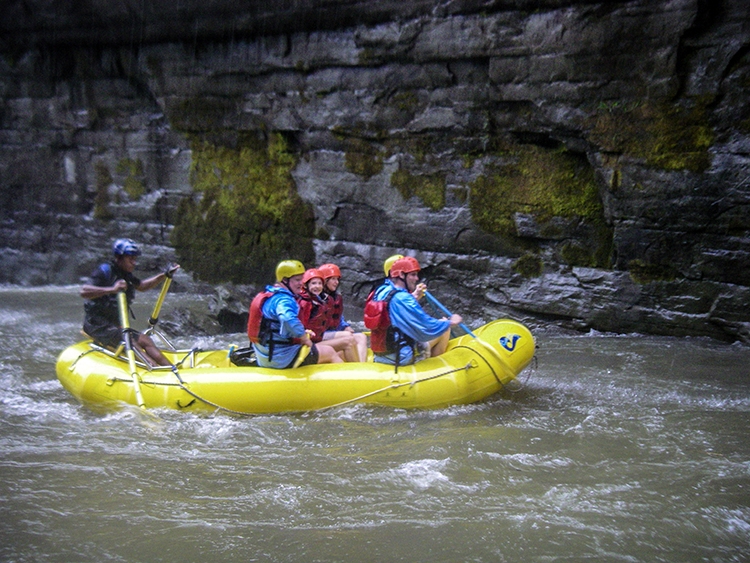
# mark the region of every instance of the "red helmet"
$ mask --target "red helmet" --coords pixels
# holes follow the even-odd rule
[[[327,263],[318,267],[318,271],[322,274],[324,281],[332,277],[341,277],[341,273],[339,267],[336,265],[331,263]]]
[[[312,268],[305,271],[302,280],[302,284],[307,284],[311,280],[315,278],[319,278],[322,280],[324,279],[322,274],[320,270],[315,268]]]
[[[407,256],[397,260],[391,267],[391,277],[400,277],[408,273],[417,272],[421,270],[420,264],[415,258]]]

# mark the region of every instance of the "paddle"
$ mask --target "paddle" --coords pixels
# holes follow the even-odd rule
[[[165,277],[162,287],[148,322],[152,329],[158,323],[160,311],[167,293],[171,284],[176,267],[170,265],[164,273]]]
[[[431,293],[424,289],[423,293],[430,303],[442,311],[446,316],[451,317],[452,313],[434,297]],[[466,324],[462,322],[459,325],[466,333],[470,335],[475,339],[477,339],[477,337]]]
[[[127,300],[125,292],[123,291],[117,293],[120,318],[122,330],[122,335],[125,346],[136,397],[137,406],[145,410],[145,402],[143,398],[140,386],[140,381],[136,370],[135,355],[129,333],[130,329],[129,322]]]
[[[469,328],[469,327],[462,322],[458,325],[479,344],[489,351],[501,365],[505,365],[505,362],[496,349],[476,336]],[[429,302],[442,311],[446,316],[450,317],[452,313],[430,293],[426,290],[424,290],[424,294],[427,298]]]
[[[160,293],[157,299],[148,322],[149,326],[144,332],[144,334],[149,335],[155,334],[163,341],[165,345],[175,351],[175,348],[171,341],[163,334],[155,329],[157,322],[158,324],[160,311],[169,288],[175,271],[176,271],[179,266],[169,265],[164,273],[165,277]]]
[[[300,349],[294,363],[293,362],[292,368],[294,369],[298,368],[311,352],[311,347],[303,344]],[[306,330],[308,336],[312,336],[314,334],[311,330]]]
[[[310,347],[306,345],[302,345],[299,351],[296,359],[292,366],[293,370],[294,369],[298,368],[307,357],[311,351]]]

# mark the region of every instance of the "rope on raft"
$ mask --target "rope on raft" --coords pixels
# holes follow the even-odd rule
[[[461,371],[467,370],[472,367],[470,363],[463,367],[456,368],[427,377],[410,381],[395,383],[348,400],[321,408],[316,410],[322,411],[340,407],[360,401],[376,394],[406,386],[413,386],[419,383],[435,379]],[[201,396],[189,389],[187,385],[181,377],[177,369],[172,370],[179,383],[160,383],[157,385],[178,386],[195,399],[215,408],[215,409],[241,416],[260,416],[259,414],[249,413],[234,410],[217,404]],[[112,378],[118,381],[130,382],[128,378]],[[154,383],[145,382],[144,385],[149,385]]]
[[[208,400],[198,395],[189,389],[185,383],[182,379],[176,366],[172,371],[178,380],[180,388],[196,399],[201,401],[217,409],[218,410],[222,410],[232,414],[243,416],[253,416],[249,413],[245,413],[240,411],[236,411],[219,405]]]
[[[316,410],[322,411],[340,407],[360,401],[368,397],[390,390],[399,388],[405,386],[413,386],[418,383],[438,378],[457,372],[470,369],[472,367],[470,363],[463,367],[454,369],[427,377],[411,381],[392,384],[377,390],[372,391],[357,397]],[[180,387],[193,397],[219,410],[222,410],[234,414],[244,416],[259,416],[254,414],[237,411],[218,405],[198,395],[190,390],[183,381],[176,369],[173,372],[178,379]]]
[[[495,378],[500,385],[504,388],[504,385],[490,362],[481,353],[477,348],[473,348],[465,345],[460,345],[455,347],[452,349],[464,348],[469,350],[477,354],[487,365]]]
[[[470,369],[472,367],[470,363],[463,367],[454,369],[427,377],[411,381],[398,383],[394,383],[385,387],[345,401],[319,409],[317,410],[326,410],[336,408],[357,402],[370,396],[386,391],[405,386],[413,386],[418,383],[438,378],[453,373]]]
[[[413,386],[419,383],[435,379],[458,372],[471,369],[471,363],[467,363],[465,366],[453,369],[426,377],[419,379],[391,384],[379,389],[366,393],[362,395],[342,402],[317,409],[321,411],[332,409],[358,402],[369,397],[383,392],[400,388],[406,386]],[[176,366],[171,370],[179,382],[175,383],[159,383],[155,385],[178,386],[195,399],[200,401],[214,408],[218,411],[224,411],[231,414],[242,416],[258,416],[257,414],[238,411],[217,404],[199,395],[191,390],[181,377]],[[497,381],[502,385],[502,383],[489,362],[480,353],[479,355],[490,368]],[[130,382],[129,378],[112,377],[110,381],[117,381]],[[93,349],[83,353],[75,360],[74,364],[83,356],[93,351],[102,351]],[[191,350],[177,365],[181,365],[195,350]],[[144,385],[153,385],[156,383],[150,382],[143,382]],[[181,405],[177,404],[182,408],[186,408]],[[473,351],[479,353],[474,348]]]

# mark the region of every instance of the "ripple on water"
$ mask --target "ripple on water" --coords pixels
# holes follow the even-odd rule
[[[0,523],[0,558],[22,561],[227,561],[344,561],[364,559],[383,561],[739,561],[737,554],[750,553],[750,452],[745,434],[750,417],[748,349],[689,340],[628,337],[541,338],[538,367],[517,394],[501,394],[479,404],[428,411],[408,411],[354,404],[320,413],[240,418],[219,414],[204,417],[165,409],[155,409],[156,421],[133,406],[109,410],[80,405],[62,389],[54,375],[54,357],[78,336],[81,302],[76,292],[0,290],[0,335],[10,348],[0,359],[0,450],[0,499],[13,518]],[[242,342],[243,334],[183,340],[209,347]]]

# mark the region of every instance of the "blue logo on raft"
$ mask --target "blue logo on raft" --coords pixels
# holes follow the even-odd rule
[[[514,334],[511,336],[506,336],[499,338],[499,342],[503,348],[510,352],[514,350],[517,342],[521,337],[518,335]]]

